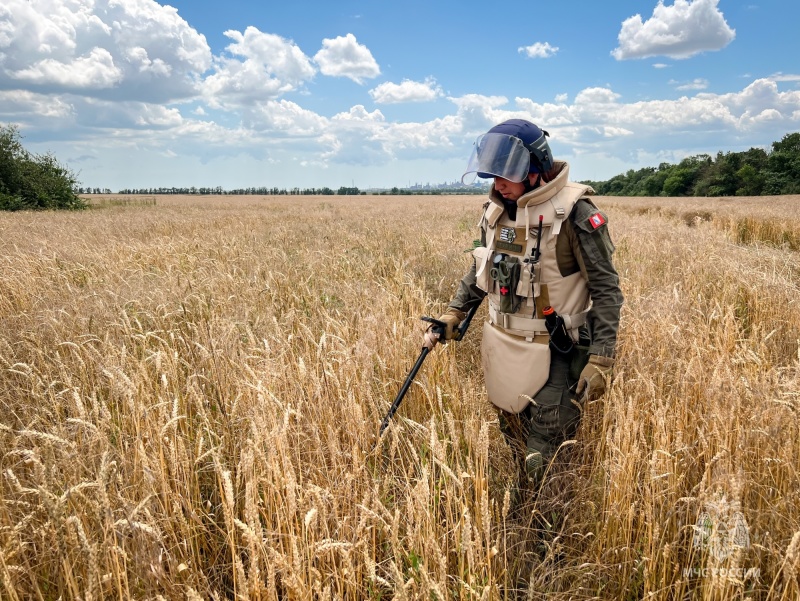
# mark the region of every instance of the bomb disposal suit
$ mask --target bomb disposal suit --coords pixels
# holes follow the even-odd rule
[[[594,192],[589,186],[570,182],[567,163],[545,159],[546,174],[514,202],[507,200],[493,186],[479,223],[482,244],[473,250],[474,264],[462,281],[448,311],[465,312],[488,296],[488,319],[483,327],[482,356],[488,399],[500,410],[501,428],[518,456],[522,454],[522,449],[514,449],[514,439],[526,443],[528,459],[536,451],[545,461],[552,457],[562,440],[573,434],[582,410],[575,387],[589,357],[601,365],[612,365],[623,298],[612,259],[614,247],[607,229],[607,218],[589,198]],[[572,344],[560,345],[564,353],[553,348],[542,310],[550,306],[562,320]],[[508,175],[508,164],[516,162],[504,155],[505,164],[488,170],[485,165],[468,166],[483,177]]]

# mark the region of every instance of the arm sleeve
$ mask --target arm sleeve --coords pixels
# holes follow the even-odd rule
[[[461,280],[455,296],[448,306],[463,312],[468,312],[472,307],[480,304],[487,294],[476,285],[476,267],[474,259],[472,265],[468,273]]]
[[[474,258],[470,269],[460,282],[455,297],[447,306],[467,313],[473,306],[480,305],[487,293],[478,287],[476,283],[476,264]],[[481,233],[480,242],[484,247],[486,243],[486,235],[485,230],[482,226],[480,229]],[[488,204],[483,206],[485,211]]]
[[[613,262],[613,253],[615,248],[608,230],[607,217],[589,202],[579,200],[572,215],[581,257],[583,263],[592,304],[587,320],[591,341],[589,353],[614,358],[619,327],[621,307],[624,301],[619,282],[619,277]]]

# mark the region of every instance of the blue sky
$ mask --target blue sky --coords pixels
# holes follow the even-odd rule
[[[427,1],[266,2],[183,0],[163,4],[150,0],[6,0],[0,8],[0,123],[17,123],[28,149],[51,152],[77,172],[84,185],[112,188],[170,186],[376,187],[459,180],[476,137],[507,118],[527,118],[549,131],[553,154],[570,162],[572,179],[605,179],[624,171],[696,154],[764,147],[800,127],[800,52],[796,41],[800,4],[795,0],[677,0],[521,2]]]

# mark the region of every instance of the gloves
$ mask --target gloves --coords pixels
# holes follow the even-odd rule
[[[447,325],[444,333],[444,340],[450,340],[454,338],[456,334],[455,330],[466,317],[466,313],[453,308],[448,308],[445,313],[437,319]],[[432,349],[439,340],[439,334],[434,333],[432,329],[435,326],[431,323],[424,334],[424,339],[423,346],[427,348]]]
[[[577,397],[582,402],[587,401],[593,401],[603,396],[606,390],[606,380],[612,376],[613,371],[614,359],[598,355],[591,355],[587,364],[583,369],[580,375],[576,390]]]

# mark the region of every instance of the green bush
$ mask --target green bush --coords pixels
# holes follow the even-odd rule
[[[0,210],[84,209],[87,205],[75,192],[76,179],[73,173],[65,166],[59,163],[52,154],[34,155],[23,148],[18,130],[14,125],[0,126]]]

